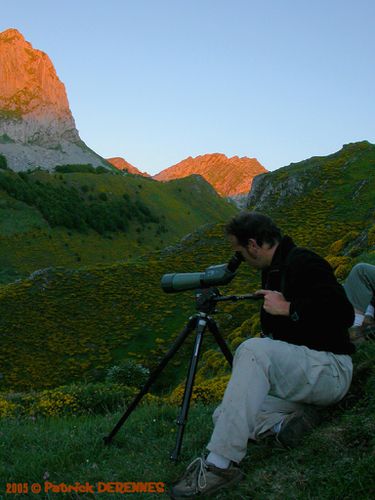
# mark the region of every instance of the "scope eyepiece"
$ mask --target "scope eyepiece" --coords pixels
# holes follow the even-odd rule
[[[244,260],[244,258],[241,252],[237,251],[233,256],[228,263],[227,267],[230,272],[235,272]]]

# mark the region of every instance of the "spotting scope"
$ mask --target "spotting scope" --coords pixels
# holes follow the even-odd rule
[[[165,293],[171,293],[202,288],[205,288],[228,284],[235,277],[237,269],[244,259],[240,252],[236,252],[229,262],[226,264],[215,265],[208,267],[204,272],[182,273],[172,273],[163,275],[161,281],[161,286]]]

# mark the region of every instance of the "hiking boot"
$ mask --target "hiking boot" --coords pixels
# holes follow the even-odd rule
[[[311,409],[307,410],[300,410],[290,414],[284,420],[280,430],[276,435],[276,441],[284,447],[287,448],[293,448],[299,445],[305,435],[314,429],[320,422],[320,416],[315,410]]]
[[[361,343],[365,340],[363,333],[363,329],[362,326],[353,326],[348,329],[349,333],[350,339],[353,344],[357,345]]]
[[[350,341],[356,345],[360,344],[366,340],[375,339],[375,321],[371,318],[360,326],[354,326],[349,328]]]
[[[222,469],[208,463],[202,458],[198,457],[187,468],[182,478],[171,486],[169,493],[172,499],[176,499],[194,497],[202,495],[208,495],[215,492],[220,489],[225,488],[241,480],[244,475],[241,471],[238,466],[232,463],[227,469]]]
[[[368,324],[364,326],[363,327],[363,335],[366,340],[375,340],[375,322],[371,323],[373,324]]]
[[[375,319],[370,315],[365,315],[364,318],[362,325],[365,328],[369,326],[375,327]]]
[[[366,340],[374,340],[375,338],[375,319],[371,316],[366,314],[364,320],[362,324],[363,336],[364,336]]]

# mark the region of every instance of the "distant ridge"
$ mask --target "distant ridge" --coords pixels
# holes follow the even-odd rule
[[[125,160],[124,158],[120,157],[114,157],[112,158],[107,158],[107,161],[112,164],[115,168],[122,171],[126,171],[131,174],[144,176],[145,177],[152,177],[146,172],[142,172],[138,169]]]
[[[198,174],[205,178],[216,190],[221,196],[230,197],[235,197],[241,195],[247,195],[250,190],[253,178],[258,175],[269,172],[255,158],[241,157],[236,156],[229,158],[225,155],[220,153],[215,153],[198,156],[194,158],[190,157],[162,171],[153,177],[160,181],[167,181],[172,179],[181,178],[194,174]]]

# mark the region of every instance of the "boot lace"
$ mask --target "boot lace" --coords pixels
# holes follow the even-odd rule
[[[205,462],[203,458],[198,457],[189,464],[186,470],[186,475],[191,477],[186,477],[190,484],[193,484],[195,478],[197,477],[197,484],[199,489],[201,490],[205,488],[207,484],[206,475],[206,471],[207,467]]]

